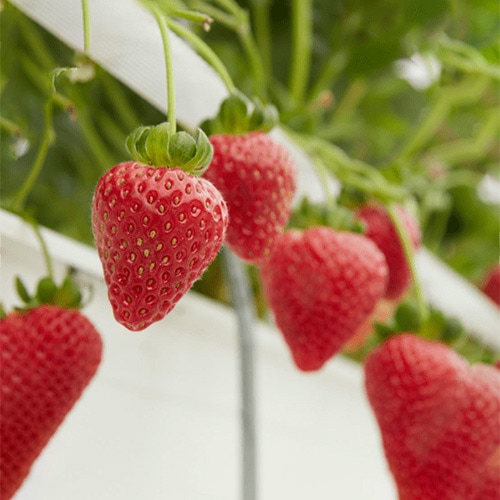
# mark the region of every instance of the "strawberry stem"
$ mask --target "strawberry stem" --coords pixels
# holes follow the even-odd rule
[[[91,35],[90,24],[90,12],[88,2],[88,0],[82,0],[81,4],[82,6],[83,31],[84,37],[84,53],[87,54],[89,50],[90,46]]]
[[[414,250],[408,233],[397,212],[397,206],[393,201],[387,205],[387,211],[393,225],[397,233],[405,255],[412,279],[413,284],[413,288],[417,302],[421,322],[423,323],[429,317],[429,308],[418,273],[417,273],[414,256]]]
[[[292,32],[293,36],[291,53],[292,55],[291,70],[289,84],[290,93],[296,104],[302,102],[304,97],[308,82],[308,77],[310,70],[312,42],[312,0],[292,0]]]
[[[232,93],[236,88],[227,69],[220,59],[208,44],[191,31],[180,24],[168,18],[166,21],[170,30],[191,44],[198,54],[206,60],[214,69],[218,73],[225,85],[229,93]]]
[[[167,114],[170,134],[175,134],[176,130],[176,102],[173,63],[172,53],[170,41],[169,28],[167,22],[167,17],[154,4],[150,4],[149,8],[156,20],[161,34],[164,52],[164,56],[166,73],[167,97]]]
[[[54,140],[55,134],[53,128],[53,99],[51,96],[47,101],[44,107],[44,127],[41,141],[35,160],[27,177],[12,201],[11,207],[13,211],[21,212],[28,196],[32,190],[41,171],[49,149]]]

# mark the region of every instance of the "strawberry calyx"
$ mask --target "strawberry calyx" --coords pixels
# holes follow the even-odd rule
[[[273,105],[265,104],[257,98],[251,99],[235,89],[221,104],[218,113],[214,118],[206,120],[201,126],[208,135],[222,134],[241,135],[256,131],[265,132],[269,132],[279,121],[279,115],[277,110]]]
[[[354,212],[349,208],[341,205],[337,205],[333,207],[323,203],[313,203],[307,197],[303,197],[299,205],[292,214],[288,226],[304,230],[316,226],[326,226],[339,231],[346,231],[363,234],[364,232],[364,224],[356,218]]]
[[[493,364],[498,358],[498,354],[478,340],[475,340],[457,318],[449,316],[442,311],[430,306],[428,316],[424,318],[421,317],[418,305],[412,296],[399,303],[391,320],[384,323],[374,322],[375,336],[373,340],[378,344],[385,342],[390,338],[405,331],[409,331],[424,338],[439,341],[449,346],[459,353],[471,363],[478,362]]]
[[[43,277],[37,284],[35,294],[30,294],[25,284],[18,275],[15,279],[15,286],[17,293],[24,304],[21,306],[14,307],[14,310],[19,312],[32,310],[42,305],[53,305],[65,309],[79,309],[83,307],[82,298],[82,294],[70,273],[68,273],[60,285],[57,285],[52,277]],[[2,313],[5,314],[5,309]]]
[[[134,160],[156,167],[179,168],[192,175],[201,176],[209,166],[213,153],[213,149],[207,136],[203,130],[198,129],[194,135],[184,131],[178,131],[173,134],[167,121],[155,126],[142,126],[133,131],[126,139],[126,147]]]

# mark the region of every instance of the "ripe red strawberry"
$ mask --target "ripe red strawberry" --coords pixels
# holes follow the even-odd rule
[[[109,297],[116,320],[129,329],[135,331],[141,330],[164,317],[190,288],[216,256],[223,242],[227,225],[227,207],[219,192],[208,180],[191,175],[180,169],[173,168],[151,167],[139,162],[125,162],[115,166],[101,177],[95,191],[93,203],[92,222],[95,242],[102,264]]]
[[[500,307],[500,265],[496,264],[487,273],[481,288],[484,294],[490,298],[494,302]]]
[[[500,372],[492,366],[481,364],[469,366],[463,358],[443,344],[423,339],[413,334],[404,333],[392,337],[370,354],[365,363],[365,381],[367,394],[380,428],[385,454],[402,500],[491,500],[500,498],[500,464],[498,460],[500,449]]]
[[[407,290],[411,283],[411,273],[401,244],[395,228],[384,206],[377,204],[370,204],[360,207],[357,211],[357,217],[365,223],[366,227],[365,235],[374,241],[383,253],[386,259],[389,270],[389,278],[385,298],[392,300],[397,300],[401,298]],[[397,212],[408,234],[415,249],[419,248],[421,241],[421,235],[419,225],[413,216],[401,206],[397,206]]]
[[[100,336],[88,319],[77,310],[71,310],[49,305],[42,305],[28,311],[10,313],[6,318],[0,320],[0,490],[4,500],[11,498],[27,476],[33,463],[69,412],[93,377],[101,361],[102,343]]]
[[[214,152],[212,162],[204,175],[220,190],[228,205],[230,218],[226,242],[228,247],[243,260],[258,265],[269,253],[276,238],[283,230],[289,219],[296,186],[296,171],[295,166],[287,150],[275,141],[267,134],[260,132],[253,132],[241,135],[217,134],[210,137]]]
[[[370,314],[385,291],[387,275],[387,269],[383,255],[372,241],[359,234],[347,232],[339,232],[327,227],[314,227],[303,232],[296,230],[288,230],[277,239],[271,255],[260,269],[264,294],[274,315],[277,325],[283,334],[297,367],[304,371],[319,370],[333,355],[338,352]]]

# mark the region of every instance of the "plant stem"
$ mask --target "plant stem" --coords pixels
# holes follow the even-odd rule
[[[54,272],[52,260],[46,244],[39,227],[37,222],[29,217],[30,218],[24,217],[24,218],[32,227],[34,231],[35,235],[39,242],[47,271],[47,276],[54,280]]]
[[[166,74],[167,96],[167,117],[169,125],[169,129],[172,136],[176,131],[176,102],[173,63],[172,52],[170,42],[168,20],[166,16],[154,4],[150,4],[149,8],[155,17],[161,34],[164,52]]]
[[[236,88],[225,66],[209,45],[188,29],[173,20],[167,18],[166,21],[169,29],[192,45],[199,55],[205,59],[215,70],[219,75],[223,81],[229,93],[232,93]]]
[[[18,212],[22,212],[26,199],[32,190],[40,173],[46,158],[49,149],[54,139],[55,135],[53,128],[53,99],[49,98],[44,107],[44,128],[40,145],[34,162],[28,176],[14,198],[12,204],[12,209]]]
[[[3,130],[16,137],[20,137],[21,135],[21,130],[17,124],[8,119],[1,116],[0,117],[0,129]]]
[[[297,105],[303,101],[308,82],[311,61],[312,39],[312,0],[292,0],[292,57],[289,84],[290,94]]]
[[[194,0],[192,6],[209,15],[217,22],[222,24],[236,33],[248,60],[252,73],[252,82],[255,88],[255,92],[258,96],[263,98],[266,93],[266,75],[260,55],[258,47],[252,33],[250,26],[248,13],[234,2],[232,0],[228,2],[217,2],[230,11],[227,13],[201,0]]]
[[[269,14],[269,0],[253,0],[252,2],[253,24],[255,32],[256,44],[259,50],[263,68],[264,75],[267,75],[266,80],[269,80],[272,73],[272,61],[270,17]]]
[[[416,268],[413,247],[409,236],[397,212],[397,207],[395,203],[389,203],[387,206],[387,212],[396,230],[406,258],[407,264],[409,268],[413,283],[413,287],[419,310],[421,322],[423,322],[428,318],[429,310],[426,298]]]
[[[254,88],[255,86],[255,93],[262,98],[266,95],[266,73],[264,67],[255,39],[253,38],[251,29],[249,23],[248,16],[245,12],[245,22],[241,23],[237,32],[243,47],[246,53],[252,69]]]
[[[134,112],[134,108],[130,104],[119,82],[117,82],[114,78],[104,71],[100,72],[100,80],[107,95],[111,102],[114,109],[113,116],[117,116],[127,130],[132,130],[136,128],[140,122],[140,120]]]
[[[88,0],[81,0],[82,6],[83,29],[84,35],[84,53],[87,54],[90,48],[91,33],[90,22],[90,12],[88,2]]]
[[[413,131],[397,156],[395,163],[402,163],[407,162],[409,158],[417,152],[422,152],[427,142],[435,135],[436,131],[448,115],[453,107],[460,104],[464,105],[468,103],[476,104],[488,85],[489,79],[486,77],[478,78],[476,77],[472,79],[467,78],[460,84],[450,88],[450,87],[440,89],[426,116],[424,117]]]

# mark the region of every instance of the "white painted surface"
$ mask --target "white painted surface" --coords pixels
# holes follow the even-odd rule
[[[59,276],[68,264],[82,269],[81,277],[93,284],[95,292],[94,299],[84,311],[103,335],[105,356],[97,375],[36,463],[16,500],[135,500],[139,499],[238,500],[240,488],[240,408],[236,319],[231,309],[193,293],[186,295],[167,318],[141,333],[130,333],[114,321],[101,277],[100,264],[93,250],[45,229],[43,234],[56,263]],[[318,373],[304,375],[295,369],[279,333],[268,325],[258,324],[255,331],[256,359],[258,486],[260,500],[294,499],[396,500],[394,489],[380,446],[378,430],[362,389],[362,373],[359,366],[339,356]],[[32,230],[9,213],[0,212],[0,225],[2,232],[1,298],[6,305],[13,304],[13,276],[20,273],[31,287],[44,273],[44,265]]]

